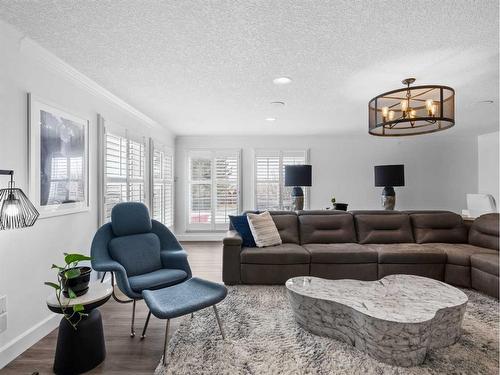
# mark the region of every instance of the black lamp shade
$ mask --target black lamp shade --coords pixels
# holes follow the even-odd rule
[[[312,165],[286,165],[285,168],[285,186],[312,186]]]
[[[380,166],[374,166],[375,180],[375,187],[386,187],[403,186],[405,185],[404,176],[404,165],[384,165]]]

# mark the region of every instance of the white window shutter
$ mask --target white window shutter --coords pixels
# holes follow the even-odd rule
[[[189,195],[189,209],[188,228],[194,230],[227,230],[229,220],[228,215],[238,214],[240,207],[240,150],[211,150],[207,151],[193,150],[188,153]]]
[[[144,202],[145,198],[145,147],[144,143],[131,140],[125,136],[121,136],[106,132],[104,145],[105,149],[104,156],[104,217],[105,221],[109,221],[111,217],[111,209],[118,203],[126,201],[133,201]]]
[[[285,167],[287,165],[307,164],[307,150],[256,150],[255,155],[255,208],[258,210],[288,210],[292,209],[291,194],[292,187],[284,187]],[[308,193],[306,188],[306,195]]]

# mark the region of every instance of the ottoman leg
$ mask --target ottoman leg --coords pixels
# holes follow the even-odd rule
[[[225,339],[225,335],[224,332],[219,316],[218,311],[215,304],[213,307],[217,322],[219,326],[221,334],[223,338],[224,339]]]
[[[163,360],[163,365],[166,366],[167,364],[166,358],[167,354],[168,342],[168,334],[170,322],[170,319],[167,319],[165,337],[164,341]]]

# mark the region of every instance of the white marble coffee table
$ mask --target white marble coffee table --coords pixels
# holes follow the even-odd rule
[[[380,361],[399,366],[413,366],[421,364],[425,359],[428,349],[448,346],[454,344],[461,336],[461,326],[468,298],[462,291],[445,283],[427,278],[409,275],[390,275],[377,281],[339,280],[330,280],[313,277],[298,277],[290,279],[285,283],[295,318],[299,325],[315,334],[334,338],[344,341],[369,354]]]

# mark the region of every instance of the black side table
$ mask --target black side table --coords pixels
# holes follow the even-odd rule
[[[101,315],[97,308],[107,302],[111,296],[112,292],[112,286],[107,284],[102,284],[98,282],[94,282],[89,285],[89,289],[87,293],[74,299],[69,299],[61,295],[61,302],[69,308],[76,304],[80,304],[84,306],[84,312],[89,314],[78,323],[76,331],[64,317],[60,322],[54,364],[53,369],[55,374],[68,375],[83,373],[92,369],[101,363],[105,358],[106,354]],[[62,314],[62,311],[54,294],[47,298],[47,305],[50,310],[56,313]]]

